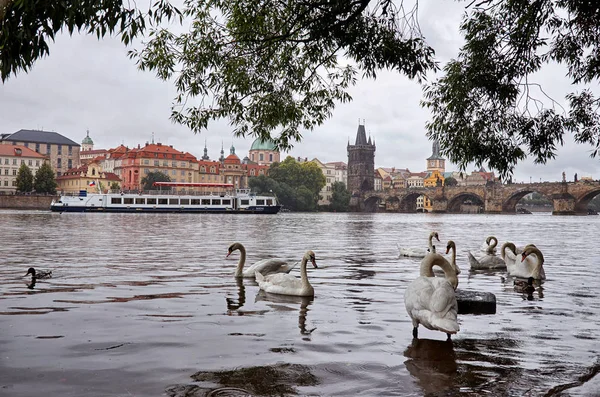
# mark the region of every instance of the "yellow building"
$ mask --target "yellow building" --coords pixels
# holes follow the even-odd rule
[[[423,185],[425,187],[435,187],[439,185],[442,186],[444,185],[444,180],[445,180],[444,176],[441,172],[437,170],[433,170],[428,174],[426,178],[424,178]]]
[[[108,172],[103,172],[100,164],[96,161],[92,161],[77,168],[69,169],[56,179],[58,186],[57,190],[67,193],[78,193],[82,190],[86,190],[91,193],[95,193],[101,191],[107,191],[115,181],[118,183],[120,188],[121,184],[121,180],[116,174]]]

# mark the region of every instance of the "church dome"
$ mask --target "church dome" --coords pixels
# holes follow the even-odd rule
[[[262,138],[259,138],[255,139],[251,146],[250,150],[264,150],[277,151],[274,142],[271,140],[266,140],[264,141],[260,139]]]
[[[88,130],[87,135],[82,141],[82,144],[92,145],[94,144],[92,139],[89,136],[89,132]]]

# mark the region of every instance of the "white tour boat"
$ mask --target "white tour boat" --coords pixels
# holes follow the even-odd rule
[[[89,193],[85,190],[80,191],[79,195],[63,195],[57,200],[53,200],[51,204],[51,210],[58,212],[128,212],[132,213],[147,212],[171,213],[175,212],[192,213],[236,213],[259,214],[277,214],[281,208],[275,196],[257,195],[246,189],[234,189],[233,184],[197,183],[157,182],[153,185],[160,187],[169,187],[174,190],[160,191],[155,191],[148,193],[125,192]],[[188,189],[197,189],[198,188],[206,190],[198,192]],[[214,192],[215,188],[220,188],[224,191]],[[186,189],[177,191],[173,188],[183,188]],[[205,192],[210,188],[213,192]]]

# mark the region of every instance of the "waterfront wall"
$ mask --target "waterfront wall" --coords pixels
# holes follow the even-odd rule
[[[58,196],[46,196],[24,195],[0,195],[0,209],[20,209],[43,210],[49,210],[51,202],[54,198],[58,199]]]

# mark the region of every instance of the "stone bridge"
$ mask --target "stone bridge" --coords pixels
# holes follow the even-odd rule
[[[510,184],[506,185],[498,183],[486,185],[466,186],[414,187],[409,188],[393,189],[386,191],[368,191],[352,197],[350,206],[356,211],[369,212],[384,211],[414,213],[417,209],[416,204],[417,198],[421,195],[425,195],[431,200],[433,213],[458,213],[462,204],[467,200],[479,203],[483,208],[485,213],[515,213],[517,204],[521,198],[530,193],[537,192],[553,202],[553,214],[564,215],[588,214],[587,206],[590,200],[600,193],[600,181],[579,181],[577,182],[536,183],[526,184]]]

